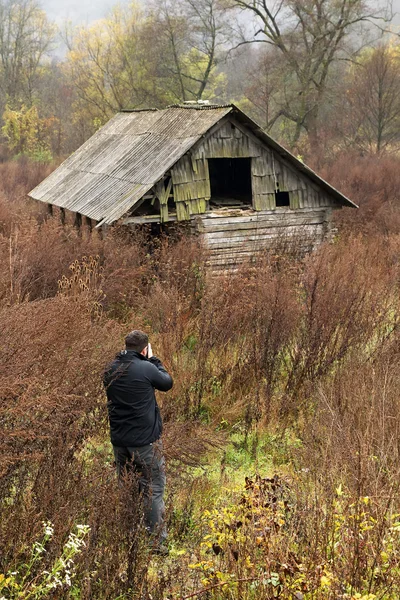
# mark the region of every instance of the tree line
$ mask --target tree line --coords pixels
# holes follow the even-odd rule
[[[3,156],[27,155],[42,161],[70,153],[119,110],[129,108],[161,107],[186,101],[207,100],[218,103],[234,102],[257,120],[264,129],[300,155],[314,154],[322,157],[344,149],[354,149],[362,153],[396,152],[400,141],[400,40],[390,29],[393,18],[390,6],[366,0],[154,0],[143,6],[135,2],[115,6],[105,18],[86,27],[66,24],[60,29],[49,19],[37,0],[0,0],[0,112],[2,119]],[[67,50],[60,56],[60,42]]]

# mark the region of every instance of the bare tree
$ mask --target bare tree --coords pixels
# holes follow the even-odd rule
[[[253,15],[256,28],[252,39],[244,39],[241,43],[262,42],[281,56],[277,63],[282,73],[282,91],[274,113],[269,116],[273,121],[280,117],[285,117],[295,124],[294,141],[298,140],[303,129],[314,139],[317,133],[320,107],[324,101],[333,65],[339,60],[349,60],[357,50],[356,42],[364,43],[359,36],[373,23],[390,20],[390,15],[363,0],[276,0],[272,2],[268,0],[229,0],[231,6]]]
[[[226,22],[220,0],[163,0],[157,3],[160,7],[159,20],[160,30],[165,42],[164,67],[167,77],[172,77],[178,100],[200,100],[215,82],[215,69],[225,49],[227,40]]]
[[[49,22],[45,13],[40,7],[36,0],[0,0],[0,87],[3,97],[3,101],[8,102],[12,105],[24,103],[32,104],[37,80],[39,76],[41,63],[45,55],[50,49],[54,40],[56,29],[54,25]]]
[[[370,49],[361,56],[357,64],[351,68],[344,84],[346,87],[345,96],[338,122],[339,143],[346,146],[356,147],[363,151],[380,153],[384,151],[398,150],[400,142],[400,47],[382,45],[374,49]]]
[[[280,116],[277,106],[284,93],[285,81],[285,76],[281,57],[276,49],[272,49],[266,52],[264,51],[254,51],[253,55],[248,62],[246,72],[243,77],[242,84],[242,89],[250,112],[263,128],[268,131],[272,129]]]

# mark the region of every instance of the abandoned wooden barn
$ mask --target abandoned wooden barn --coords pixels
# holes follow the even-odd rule
[[[29,194],[32,198],[60,208],[63,216],[66,210],[74,212],[79,224],[84,216],[87,225],[99,227],[119,222],[131,227],[153,222],[167,228],[171,223],[188,221],[203,238],[210,251],[210,262],[216,267],[227,267],[264,251],[286,236],[305,248],[314,247],[331,234],[331,210],[354,204],[271,138],[253,121],[234,105],[183,104],[159,109],[123,111],[113,118]]]

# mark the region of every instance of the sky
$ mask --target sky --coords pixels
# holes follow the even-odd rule
[[[105,16],[112,6],[116,4],[116,0],[42,0],[40,3],[50,19],[55,21],[60,24],[68,20],[74,23],[90,24],[92,22]]]
[[[57,21],[60,24],[66,20],[70,20],[74,23],[90,24],[92,22],[105,16],[109,11],[117,2],[117,0],[42,0],[41,4],[47,13],[50,19]],[[400,4],[400,0],[393,0],[393,5],[394,11],[400,13]],[[397,17],[396,22],[400,24],[400,14]],[[121,5],[126,3],[130,0],[122,0]],[[146,0],[142,0],[144,5]]]

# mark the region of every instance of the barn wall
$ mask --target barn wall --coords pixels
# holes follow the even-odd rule
[[[185,155],[175,166],[171,171],[174,199],[176,204],[178,220],[190,219],[191,215],[203,213],[207,210],[207,203],[211,196],[208,166],[206,159],[194,160],[191,155]]]
[[[279,246],[294,245],[296,251],[307,251],[316,246],[330,234],[330,217],[331,209],[319,208],[313,209],[307,208],[293,211],[288,208],[279,208],[275,210],[258,211],[250,210],[236,210],[222,209],[196,217],[195,222],[196,231],[201,235],[210,253],[209,263],[214,269],[223,268],[229,268],[261,253],[268,249]]]
[[[178,219],[183,220],[206,211],[211,195],[210,181],[207,158],[251,158],[252,201],[253,207],[256,211],[272,210],[276,209],[275,192],[275,181],[279,182],[279,190],[289,192],[291,209],[335,207],[335,203],[328,195],[309,179],[297,171],[276,153],[265,146],[251,134],[245,131],[241,125],[231,120],[227,120],[178,162],[171,172]]]

